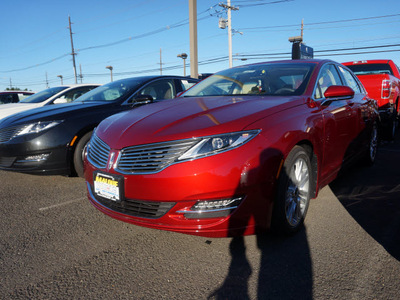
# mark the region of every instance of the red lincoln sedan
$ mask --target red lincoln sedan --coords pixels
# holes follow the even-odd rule
[[[89,200],[100,211],[119,220],[142,226],[209,237],[222,237],[253,234],[269,229],[285,234],[295,233],[303,225],[310,199],[316,197],[320,189],[332,181],[344,165],[356,158],[361,158],[367,163],[374,163],[377,147],[377,129],[378,115],[376,102],[368,97],[358,79],[345,66],[329,60],[294,60],[262,63],[236,67],[214,74],[185,92],[180,99],[145,106],[106,118],[95,130],[86,152],[85,171]]]

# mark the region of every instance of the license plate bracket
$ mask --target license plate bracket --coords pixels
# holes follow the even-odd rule
[[[114,202],[119,202],[123,200],[123,177],[119,175],[108,174],[101,172],[94,172],[93,176],[94,188],[94,193],[98,196]]]

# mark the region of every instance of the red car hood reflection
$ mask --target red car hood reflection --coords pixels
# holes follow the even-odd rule
[[[304,103],[303,98],[298,96],[284,97],[252,96],[236,97],[231,96],[225,97],[183,98],[145,106],[134,110],[112,116],[103,121],[96,130],[96,134],[113,149],[121,149],[128,146],[196,137],[239,131],[252,128],[246,128],[254,122],[278,112]]]

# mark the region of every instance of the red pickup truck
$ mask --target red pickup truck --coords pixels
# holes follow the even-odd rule
[[[370,97],[376,100],[378,104],[381,121],[383,137],[387,139],[392,140],[394,137],[397,125],[398,118],[400,114],[399,110],[400,94],[400,70],[392,60],[367,60],[363,61],[346,62],[342,64],[345,65],[352,70],[362,83],[367,91]]]

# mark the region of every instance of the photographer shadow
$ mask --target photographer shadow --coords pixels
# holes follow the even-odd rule
[[[264,202],[260,201],[253,207],[246,209],[247,215],[240,214],[240,218],[230,218],[230,236],[234,236],[231,240],[229,247],[231,259],[229,270],[223,284],[209,295],[208,299],[250,299],[250,290],[252,295],[257,294],[257,299],[298,299],[299,295],[304,299],[312,299],[313,282],[312,271],[312,264],[305,226],[293,236],[278,236],[267,231],[256,231],[256,250],[247,246],[255,237],[243,237],[247,225],[255,224],[257,228],[265,228],[268,217],[268,207],[271,208],[269,199],[273,193],[265,192]],[[266,149],[260,156],[260,166],[270,166],[279,161],[283,154],[275,149]],[[245,175],[248,180],[253,176],[266,176],[261,169],[250,169]],[[239,186],[235,194],[241,195],[241,191]],[[254,257],[260,260],[254,266]],[[257,286],[254,286],[255,281]]]
[[[259,266],[252,267],[246,255],[245,237],[236,237],[232,238],[229,249],[231,256],[231,261],[228,273],[223,284],[208,297],[208,299],[251,299],[249,290],[257,289],[257,299],[298,299],[299,295],[304,299],[312,299],[313,282],[312,275],[312,263],[305,228],[292,237],[277,237],[270,234],[260,234],[256,236],[258,249],[261,254]],[[257,275],[257,287],[249,286],[252,281],[251,276]]]

